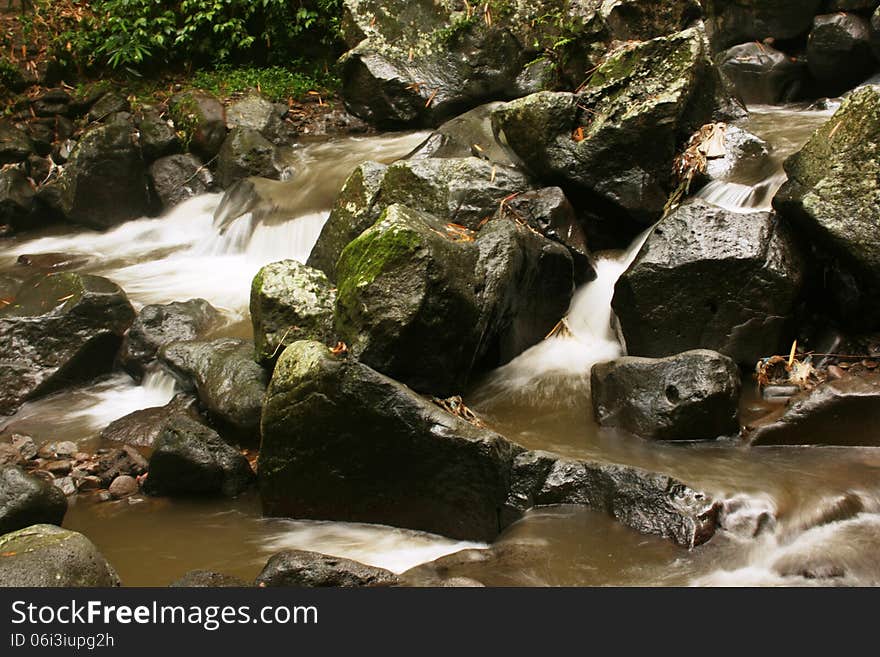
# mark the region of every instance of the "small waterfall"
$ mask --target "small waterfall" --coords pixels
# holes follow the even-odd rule
[[[616,282],[637,256],[649,234],[650,229],[637,237],[626,251],[616,254],[600,255],[595,262],[597,276],[595,280],[581,287],[574,295],[565,322],[568,331],[556,336],[547,338],[491,374],[488,379],[474,394],[474,404],[484,409],[507,404],[566,406],[583,394],[589,384],[590,371],[593,364],[617,358],[624,352],[613,326],[614,317],[611,305]]]

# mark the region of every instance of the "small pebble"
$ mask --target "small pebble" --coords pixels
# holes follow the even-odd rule
[[[74,442],[70,441],[64,441],[59,443],[55,447],[55,453],[59,456],[63,456],[67,457],[72,456],[79,451],[77,446]]]
[[[36,458],[38,451],[38,449],[32,438],[29,436],[18,434],[13,434],[12,439],[12,444],[19,452],[24,460],[30,460]]]
[[[78,491],[72,477],[67,476],[55,480],[53,483],[62,490],[63,493],[67,496],[73,495]]]
[[[45,468],[55,476],[64,476],[70,474],[73,465],[71,461],[67,459],[61,460],[50,462]]]

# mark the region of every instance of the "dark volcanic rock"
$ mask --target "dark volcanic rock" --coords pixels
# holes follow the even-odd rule
[[[474,370],[506,362],[543,338],[567,309],[573,290],[572,258],[565,248],[507,219],[490,222],[475,238],[430,216],[395,204],[387,209],[378,222],[345,248],[337,266],[338,286],[335,328],[356,357],[372,367],[421,391],[444,397],[461,393]]]
[[[259,477],[263,508],[266,515],[382,523],[425,530],[460,539],[492,540],[500,530],[499,515],[509,487],[509,467],[518,448],[497,434],[474,426],[448,413],[399,384],[351,358],[335,358],[326,346],[312,342],[299,342],[287,348],[277,363],[263,412]]]
[[[15,167],[0,169],[0,225],[11,226],[17,230],[33,227],[38,222],[35,203],[36,192],[23,169]]]
[[[254,348],[252,343],[236,339],[221,339],[209,342],[177,342],[164,346],[159,353],[159,360],[187,387],[196,391],[202,406],[212,421],[218,423],[224,431],[231,431],[235,437],[244,440],[255,440],[258,435],[261,411],[268,381],[268,374],[253,360]]]
[[[85,587],[100,588],[121,586],[118,575],[92,542],[81,534],[46,524],[38,524],[0,536],[0,587]]]
[[[34,151],[34,144],[30,138],[26,133],[10,123],[4,121],[0,121],[0,166],[25,161]]]
[[[18,291],[12,303],[0,309],[0,414],[11,414],[26,400],[54,391],[66,385],[85,381],[110,370],[123,336],[134,318],[134,311],[125,294],[117,285],[102,277],[65,273],[47,274],[29,278]]]
[[[777,39],[789,39],[805,34],[809,29],[815,15],[820,7],[822,0],[707,0],[703,2],[713,43],[719,50],[735,44],[751,41],[759,41],[769,37]]]
[[[254,129],[243,127],[235,127],[225,139],[218,155],[217,166],[217,178],[221,186],[225,188],[242,179],[252,176],[268,178],[277,178],[280,172],[275,162],[275,148],[273,144]]]
[[[276,143],[285,136],[286,129],[282,118],[288,111],[288,107],[284,104],[276,104],[258,95],[249,95],[231,104],[226,111],[227,126],[231,131],[238,127],[256,131],[271,141]]]
[[[154,361],[159,349],[166,344],[195,340],[205,336],[207,331],[217,324],[223,315],[204,299],[192,299],[185,302],[177,302],[161,305],[147,305],[140,312],[131,327],[124,341],[120,355],[120,359],[125,369],[138,378],[143,376],[148,365]]]
[[[695,27],[677,34],[619,48],[598,67],[580,93],[538,93],[499,107],[493,114],[494,125],[530,170],[545,182],[558,185],[572,194],[586,195],[597,214],[608,215],[608,221],[619,219],[646,226],[660,218],[672,185],[672,163],[680,144],[697,128],[717,117],[723,94],[723,83],[709,56],[704,31]]]
[[[714,535],[720,505],[705,493],[693,489],[671,477],[628,466],[566,459],[544,452],[525,452],[515,458],[511,477],[512,483],[507,509],[517,515],[534,506],[566,504],[579,504],[607,513],[623,524],[642,533],[660,535],[688,548],[707,542]]]
[[[121,448],[114,448],[100,456],[94,473],[100,480],[102,487],[106,488],[110,486],[115,479],[121,476],[128,476],[137,477],[147,472],[149,465],[145,457],[132,447],[127,445]]]
[[[312,340],[331,343],[335,334],[334,324],[335,290],[322,272],[289,259],[264,266],[251,283],[250,311],[254,332],[256,355],[257,361],[267,365],[274,362],[286,346],[301,340]]]
[[[47,524],[60,525],[67,510],[67,500],[63,493],[55,486],[44,479],[30,475],[15,466],[0,466],[0,534],[6,534],[36,524]]]
[[[183,130],[190,138],[190,149],[205,160],[209,160],[218,154],[226,136],[226,121],[225,108],[215,97],[203,92],[185,92],[172,98],[169,107],[169,112],[178,130]]]
[[[159,159],[151,164],[149,171],[150,179],[155,193],[161,202],[163,209],[167,210],[180,203],[195,196],[206,193],[212,189],[214,183],[212,174],[195,155],[189,153],[172,155]]]
[[[810,72],[819,84],[821,92],[825,95],[834,96],[848,90],[869,76],[876,69],[877,63],[873,56],[871,48],[871,30],[868,20],[855,14],[836,13],[816,17],[807,43],[807,59]]]
[[[168,421],[156,441],[150,461],[149,472],[144,488],[147,494],[161,496],[215,495],[233,497],[244,491],[254,480],[254,474],[245,458],[238,450],[224,442],[216,432],[202,424],[183,415],[178,415]]]
[[[720,70],[733,85],[739,97],[748,104],[772,104],[792,101],[802,96],[806,90],[808,69],[805,63],[767,45],[755,41],[735,46],[719,54],[716,58]]]
[[[718,351],[751,368],[759,358],[777,353],[789,336],[786,331],[802,282],[802,260],[791,241],[786,224],[771,213],[736,214],[698,200],[682,206],[661,222],[649,237],[636,259],[616,284],[613,304],[629,353],[636,356],[663,357],[698,348]]]
[[[101,431],[101,438],[106,441],[120,443],[137,447],[152,447],[169,420],[181,414],[185,415],[195,420],[199,420],[200,416],[197,409],[197,399],[186,393],[179,393],[174,399],[165,406],[148,408],[136,411],[116,420]]]
[[[657,440],[687,440],[710,439],[735,434],[739,432],[738,411],[740,384],[740,371],[731,359],[713,351],[695,350],[662,359],[626,357],[593,366],[591,376],[591,394],[595,417],[600,426],[616,427],[642,437]]]
[[[825,268],[822,278],[825,285],[823,304],[829,299],[835,301],[837,312],[854,325],[871,328],[880,324],[880,210],[880,87],[867,86],[849,96],[831,120],[816,132],[802,150],[789,158],[785,164],[788,180],[774,199],[774,207],[810,239]]]
[[[793,399],[783,415],[774,421],[757,423],[749,437],[753,445],[819,445],[880,447],[880,440],[876,428],[880,422],[880,374],[862,376],[851,375],[840,380],[823,383],[811,391],[803,393]]]
[[[105,229],[129,220],[147,215],[150,209],[149,188],[146,169],[135,128],[128,121],[118,121],[89,129],[80,139],[59,178],[49,186],[57,190],[56,194],[40,195],[58,212],[72,222],[99,229]]]
[[[364,587],[393,586],[399,583],[398,577],[390,571],[380,568],[370,566],[351,560],[308,551],[296,550],[286,550],[272,556],[254,583],[260,587]]]
[[[162,117],[157,111],[148,109],[136,117],[136,121],[140,134],[140,141],[145,161],[152,162],[163,157],[174,154],[180,150],[181,144],[172,123]]]

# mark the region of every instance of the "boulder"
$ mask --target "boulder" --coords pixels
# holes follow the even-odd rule
[[[166,406],[148,408],[135,411],[114,421],[101,431],[101,440],[138,447],[152,448],[169,420],[181,414],[196,420],[201,420],[197,407],[197,399],[186,393],[179,393]]]
[[[188,199],[209,192],[214,186],[214,181],[211,172],[195,155],[189,153],[165,156],[152,163],[149,168],[149,174],[153,190],[165,211]]]
[[[583,505],[610,515],[623,524],[641,533],[659,535],[687,548],[703,544],[714,536],[721,505],[704,492],[696,490],[669,476],[629,466],[569,459],[545,452],[524,452],[515,458],[511,475],[512,485],[506,508],[514,519],[527,509],[536,506],[571,504]]]
[[[258,95],[251,94],[230,104],[226,111],[227,126],[230,131],[236,128],[244,128],[258,132],[272,142],[277,143],[286,137],[283,118],[288,112],[287,104],[276,104]]]
[[[336,280],[336,265],[343,249],[374,223],[385,208],[396,203],[434,215],[440,220],[474,229],[497,211],[502,201],[513,194],[524,192],[531,188],[530,180],[515,168],[493,164],[475,157],[458,158],[431,158],[400,161],[388,167],[371,163],[363,164],[350,176],[336,202],[307,263],[325,272],[331,280]]]
[[[172,97],[169,106],[169,113],[177,129],[184,132],[190,150],[206,161],[216,157],[226,138],[226,120],[225,109],[218,99],[205,92],[185,92]]]
[[[98,276],[69,273],[53,273],[46,275],[35,275],[24,283],[11,303],[0,310],[0,414],[11,414],[25,401],[54,391],[67,385],[85,381],[111,370],[122,337],[134,319],[134,311],[124,292],[114,283]]]
[[[784,163],[788,179],[774,199],[774,207],[807,236],[826,271],[822,278],[824,303],[831,299],[837,307],[837,313],[852,324],[868,328],[880,326],[880,237],[877,230],[880,221],[880,87],[867,86],[851,94],[831,119],[817,131],[804,147]]]
[[[180,141],[171,121],[162,117],[158,111],[151,109],[146,109],[136,117],[136,123],[140,133],[140,141],[144,158],[148,162],[153,162],[157,159],[177,153],[181,146]]]
[[[68,115],[70,111],[71,96],[62,88],[56,88],[43,91],[29,100],[34,114],[38,117],[53,117],[56,115]]]
[[[473,371],[506,362],[542,339],[550,331],[567,309],[573,290],[572,258],[565,248],[507,219],[492,221],[475,238],[462,229],[443,223],[431,216],[394,204],[383,213],[378,222],[346,247],[337,265],[336,329],[353,354],[375,369],[406,383],[418,391],[445,397],[462,392]]]
[[[324,344],[299,341],[286,349],[277,363],[263,412],[259,481],[265,515],[380,523],[423,530],[461,539],[491,541],[500,530],[499,515],[508,491],[510,463],[520,449],[500,436],[453,415],[352,358],[334,356]]]
[[[695,350],[661,359],[626,357],[594,365],[591,374],[591,396],[596,422],[603,427],[614,427],[650,440],[702,440],[739,434],[738,412],[740,385],[739,368],[730,358],[709,350]]]
[[[217,178],[221,186],[225,188],[242,179],[252,176],[268,178],[279,178],[280,172],[275,160],[275,146],[258,132],[250,128],[237,127],[230,132],[223,143],[218,155],[217,166]]]
[[[868,20],[856,14],[848,13],[835,13],[815,17],[807,44],[807,61],[810,72],[817,82],[822,95],[836,96],[850,89],[871,75],[878,66],[871,49],[871,29]]]
[[[166,344],[196,340],[204,337],[206,333],[220,322],[222,314],[204,299],[192,299],[187,301],[144,306],[136,318],[124,340],[120,355],[120,359],[124,368],[138,379],[142,378],[150,364],[154,362],[159,349]]]
[[[27,134],[11,123],[4,121],[0,121],[0,166],[21,162],[25,161],[34,151],[34,144]]]
[[[143,487],[146,493],[157,496],[179,496],[202,495],[234,497],[243,492],[254,480],[254,474],[246,458],[235,448],[227,444],[215,431],[184,415],[177,415],[168,421],[156,441],[149,465],[149,474]]]
[[[249,587],[248,583],[237,577],[211,571],[199,570],[194,570],[186,573],[179,579],[170,584],[169,587],[180,588],[240,588]]]
[[[778,353],[790,336],[788,326],[801,290],[803,261],[791,239],[788,224],[771,213],[734,213],[696,199],[682,206],[663,220],[649,236],[633,263],[617,282],[612,303],[629,353],[636,356],[663,357],[698,348],[718,351],[751,368],[759,358]]]
[[[47,524],[60,525],[67,510],[67,500],[60,490],[44,479],[28,474],[18,466],[0,466],[0,534],[6,534],[36,524]]]
[[[650,225],[661,216],[672,186],[672,163],[680,145],[700,126],[722,116],[719,112],[723,87],[719,73],[711,61],[703,29],[694,27],[674,35],[626,45],[611,53],[589,78],[581,93],[542,92],[506,104],[494,111],[493,122],[513,150],[540,180],[559,186],[593,208],[595,213],[638,226]]]
[[[36,193],[24,170],[18,167],[0,168],[0,225],[6,225],[18,230],[33,227],[37,222],[35,199]]]
[[[170,343],[159,350],[159,359],[178,379],[186,388],[197,392],[201,406],[213,423],[217,423],[224,432],[230,432],[235,439],[254,440],[258,436],[261,411],[266,392],[268,377],[265,371],[254,361],[254,348],[253,343],[238,339],[227,338],[206,342],[193,341]]]
[[[379,193],[387,166],[374,162],[365,162],[357,167],[348,177],[334,203],[329,216],[307,261],[309,266],[323,271],[331,281],[336,281],[336,264],[344,248],[376,221],[383,207],[379,202]]]
[[[335,334],[334,324],[335,290],[322,272],[292,260],[286,260],[263,267],[254,279],[251,288],[250,311],[253,328],[257,361],[265,365],[273,364],[285,346],[301,340],[312,340],[332,344]]]
[[[716,61],[722,73],[732,84],[739,98],[749,104],[773,104],[790,102],[801,97],[806,93],[808,69],[804,61],[790,56],[768,45],[754,41],[734,46],[716,55]]]
[[[150,198],[146,166],[143,160],[136,130],[128,121],[119,121],[107,124],[99,124],[83,134],[58,178],[47,186],[51,191],[42,191],[40,197],[70,222],[98,229],[105,229],[150,213]]]
[[[781,40],[790,39],[806,34],[823,0],[704,0],[703,4],[713,44],[718,51],[735,44],[772,38]]]
[[[303,550],[285,550],[272,556],[256,579],[255,584],[260,587],[303,587],[307,588],[326,587],[334,587],[338,588],[396,586],[399,582],[398,577],[392,572],[384,569],[366,565],[352,560]]]
[[[118,112],[128,112],[131,108],[127,99],[122,94],[110,91],[106,93],[95,102],[88,111],[87,116],[90,122],[104,122]]]
[[[91,541],[81,534],[46,524],[38,524],[0,536],[0,587],[78,587],[101,588],[120,586],[119,576]]]
[[[859,376],[853,375],[823,383],[812,390],[802,393],[791,400],[788,407],[780,417],[759,422],[752,426],[748,437],[752,445],[811,445],[880,447],[880,437],[874,429],[880,419],[880,373]]]

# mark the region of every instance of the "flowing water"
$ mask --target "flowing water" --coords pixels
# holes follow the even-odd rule
[[[610,304],[614,283],[638,252],[646,233],[624,252],[597,254],[597,279],[575,294],[564,335],[544,341],[484,379],[466,398],[496,430],[527,447],[641,466],[677,476],[726,500],[723,531],[705,545],[689,552],[657,537],[639,535],[603,515],[575,507],[536,509],[507,530],[491,548],[388,527],[260,518],[258,501],[252,493],[232,502],[138,498],[98,504],[84,497],[72,503],[64,524],[91,537],[129,585],[164,585],[192,569],[212,569],[251,580],[272,553],[287,547],[311,549],[386,567],[398,572],[466,548],[476,548],[454,556],[442,576],[468,576],[490,585],[717,585],[880,584],[880,450],[841,448],[744,448],[732,443],[657,445],[595,426],[590,408],[589,371],[591,364],[621,355]],[[133,221],[105,233],[54,231],[35,238],[0,243],[0,272],[14,270],[21,254],[60,253],[77,256],[77,270],[104,275],[121,284],[137,306],[203,297],[225,312],[227,321],[215,335],[250,335],[247,306],[251,278],[262,265],[281,258],[307,259],[334,197],[348,173],[362,160],[391,161],[408,153],[424,134],[339,139],[292,150],[290,181],[258,183],[259,205],[233,200],[220,209],[221,195],[207,195],[187,201],[162,218]],[[0,433],[19,431],[43,442],[65,439],[95,448],[102,427],[133,410],[165,404],[175,393],[173,380],[156,374],[138,385],[121,373],[26,405],[0,427]],[[737,168],[699,193],[704,199],[736,211],[764,210],[785,177],[780,164],[829,116],[828,112],[756,107],[746,127],[773,146],[768,159]],[[769,409],[746,393],[741,405],[746,423]]]

